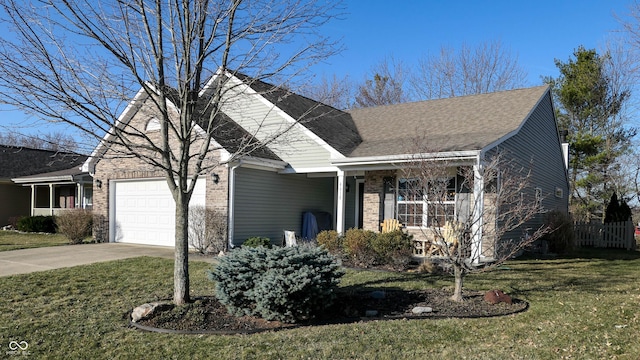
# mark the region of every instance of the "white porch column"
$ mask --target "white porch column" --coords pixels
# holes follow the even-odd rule
[[[31,187],[31,207],[30,212],[31,216],[35,216],[35,205],[36,205],[35,201],[36,197],[36,186],[32,184]]]
[[[76,190],[76,197],[74,201],[77,208],[84,209],[84,183],[77,183]]]
[[[341,170],[337,170],[337,198],[336,221],[336,230],[339,234],[343,234],[345,230],[345,183],[346,179],[345,172]]]
[[[473,200],[473,217],[471,230],[472,232],[471,255],[471,260],[473,264],[479,264],[482,247],[483,218],[484,208],[484,187],[483,166],[480,162],[473,166],[474,173]]]
[[[54,203],[54,186],[53,184],[49,184],[49,190],[50,194],[49,199],[49,213],[50,215],[54,215],[54,209],[53,211]]]

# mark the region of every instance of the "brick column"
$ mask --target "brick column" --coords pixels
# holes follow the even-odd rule
[[[363,208],[363,229],[379,232],[380,228],[380,224],[382,221],[383,213],[383,199],[384,183],[383,179],[386,177],[394,177],[397,173],[393,170],[385,170],[383,171],[366,171],[365,174]]]

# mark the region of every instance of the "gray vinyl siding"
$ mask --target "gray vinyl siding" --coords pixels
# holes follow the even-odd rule
[[[353,177],[346,177],[346,183],[349,189],[345,195],[345,229],[356,228],[355,219],[356,203],[357,189],[356,182]]]
[[[269,237],[274,245],[282,242],[284,230],[294,230],[297,235],[301,234],[303,213],[307,211],[324,211],[334,215],[334,178],[309,178],[305,175],[297,174],[280,174],[273,172],[244,168],[236,169],[233,245],[237,246],[242,244],[246,239],[255,236]]]
[[[4,226],[10,223],[10,218],[30,215],[31,191],[30,187],[19,186],[8,183],[0,183],[0,203],[4,205],[0,209],[0,226]]]
[[[549,93],[547,93],[525,122],[517,134],[500,144],[496,149],[516,158],[524,169],[531,169],[530,193],[525,195],[531,199],[535,199],[535,188],[541,188],[543,197],[542,206],[545,211],[558,210],[566,212],[568,208],[568,198],[569,192],[567,175],[553,110]],[[544,213],[539,215],[525,226],[535,229],[544,223]],[[506,234],[504,238],[516,239],[522,236],[523,229]],[[563,194],[561,198],[555,196],[556,188],[561,189]]]

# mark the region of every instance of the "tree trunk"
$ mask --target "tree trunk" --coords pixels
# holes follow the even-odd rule
[[[189,301],[189,281],[188,258],[188,224],[189,202],[185,197],[183,193],[176,197],[179,198],[176,200],[175,227],[175,248],[174,271],[174,293],[173,300],[176,305],[183,305]]]
[[[454,264],[454,273],[455,281],[454,292],[451,298],[451,300],[455,301],[456,302],[461,302],[463,301],[462,290],[463,286],[464,272],[461,266]]]

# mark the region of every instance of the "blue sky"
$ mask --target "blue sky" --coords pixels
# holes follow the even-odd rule
[[[431,53],[437,53],[442,45],[458,49],[463,42],[473,46],[486,41],[499,40],[517,56],[520,64],[528,73],[528,85],[535,86],[541,84],[541,76],[558,76],[553,59],[568,60],[579,45],[583,45],[587,48],[597,48],[620,27],[613,14],[624,16],[632,0],[555,0],[521,1],[491,0],[483,1],[461,0],[454,1],[418,0],[345,0],[346,11],[341,20],[330,23],[322,30],[336,39],[341,39],[346,50],[311,69],[317,75],[330,77],[335,74],[341,77],[348,75],[351,80],[361,81],[376,63],[389,56],[411,67],[419,58]],[[14,130],[31,133],[69,130],[56,126],[49,126],[43,130],[18,111],[1,111],[0,132]],[[15,124],[23,125],[19,130]]]
[[[583,45],[587,48],[596,48],[604,43],[613,32],[620,27],[614,15],[625,16],[631,1],[611,0],[548,0],[528,1],[516,0],[482,1],[460,0],[456,1],[416,0],[395,1],[385,0],[346,0],[347,12],[343,20],[332,23],[327,29],[333,36],[342,37],[346,51],[328,60],[328,64],[315,67],[318,74],[346,76],[360,81],[372,67],[386,56],[390,56],[410,66],[427,53],[437,53],[442,45],[458,49],[463,42],[473,46],[486,41],[499,40],[517,56],[521,66],[527,71],[530,85],[539,85],[543,75],[558,75],[553,59],[568,60],[579,45]]]

